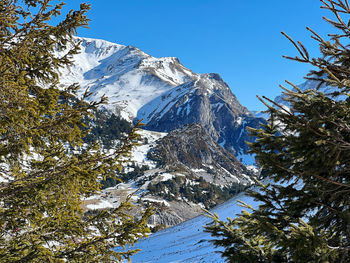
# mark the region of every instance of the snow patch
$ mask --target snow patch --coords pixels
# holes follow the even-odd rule
[[[161,174],[161,179],[162,183],[164,181],[172,180],[170,179],[174,178],[174,175],[169,173],[165,173]]]
[[[191,169],[191,171],[193,171],[195,173],[205,172],[205,170],[203,169]]]
[[[162,204],[168,207],[170,207],[170,205],[167,201],[163,200],[160,200],[149,197],[142,197],[143,202],[144,201],[147,201],[157,203]]]
[[[146,165],[147,165],[152,169],[156,167],[156,162],[152,161],[147,158],[147,154],[150,149],[156,144],[156,141],[162,138],[167,135],[167,133],[150,131],[141,129],[140,129],[136,132],[141,135],[141,143],[143,142],[142,141],[147,142],[147,143],[133,147],[131,155],[131,161],[135,161],[139,166]]]
[[[113,205],[110,203],[108,201],[99,199],[97,204],[90,204],[86,206],[87,208],[92,210],[103,209],[113,208]]]
[[[254,174],[258,174],[259,172],[259,170],[256,166],[252,165],[247,165],[246,167],[248,170],[253,172]]]

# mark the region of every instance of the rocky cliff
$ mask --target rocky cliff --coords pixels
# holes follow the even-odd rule
[[[251,175],[250,171],[236,159],[234,155],[224,149],[211,138],[200,124],[190,124],[172,131],[166,136],[160,139],[155,147],[150,150],[148,154],[148,158],[157,161],[162,168],[183,170],[190,173],[194,171],[201,176],[207,181],[216,185],[227,186],[234,182],[244,184],[250,184],[251,182],[248,175]]]

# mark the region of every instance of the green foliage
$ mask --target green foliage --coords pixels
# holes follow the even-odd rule
[[[151,228],[151,232],[154,233],[155,233],[166,228],[166,225],[162,224],[160,224],[156,225],[156,226]]]
[[[136,252],[135,250],[116,252],[110,249],[117,245],[123,246],[132,244],[149,231],[146,226],[146,221],[150,213],[149,209],[137,220],[128,214],[132,206],[127,201],[116,209],[99,211],[93,214],[86,214],[83,208],[83,199],[99,191],[100,187],[99,178],[114,177],[116,170],[122,168],[121,158],[128,155],[137,138],[134,130],[114,152],[106,154],[95,144],[82,144],[87,132],[82,130],[82,120],[91,114],[105,99],[98,102],[87,103],[85,99],[90,95],[88,90],[80,100],[77,96],[78,86],[74,84],[62,89],[58,89],[59,69],[71,65],[72,56],[79,51],[79,44],[72,37],[78,27],[87,25],[88,20],[85,14],[90,7],[82,3],[79,10],[69,12],[65,18],[55,26],[49,24],[52,17],[59,16],[63,3],[53,4],[48,0],[0,0],[0,196],[0,262],[103,262],[120,261]]]
[[[102,187],[100,188],[104,189],[106,188],[115,186],[121,182],[121,181],[126,182],[131,181],[129,180],[134,180],[139,177],[143,175],[146,170],[149,170],[149,166],[147,165],[143,165],[140,167],[137,165],[133,165],[130,167],[134,168],[133,171],[127,172],[128,173],[122,172],[124,171],[118,173],[118,178],[112,177],[108,177],[104,180],[101,181]]]
[[[147,157],[148,159],[153,161],[157,163],[157,167],[162,167],[166,165],[167,164],[166,155],[164,152],[159,150],[155,148],[152,148],[151,150],[147,152]]]
[[[127,121],[114,114],[111,114],[103,110],[95,110],[92,119],[90,116],[86,116],[83,121],[85,128],[89,130],[89,133],[83,138],[84,142],[89,143],[99,142],[103,148],[108,149],[117,146],[120,141],[128,134],[131,132],[132,128],[131,124]]]
[[[290,59],[311,64],[317,68],[310,73],[308,78],[320,84],[317,90],[302,91],[296,86],[288,82],[294,89],[290,91],[284,87],[284,101],[289,104],[289,109],[281,106],[266,98],[262,101],[267,106],[270,117],[263,129],[251,129],[251,134],[258,139],[251,144],[251,152],[256,154],[256,160],[264,170],[269,179],[267,184],[258,183],[256,190],[248,192],[261,204],[255,209],[243,203],[247,211],[243,211],[237,218],[223,222],[215,215],[208,213],[214,222],[205,229],[217,238],[213,244],[225,247],[223,255],[229,262],[348,262],[350,257],[350,184],[349,180],[350,168],[350,97],[348,93],[350,89],[349,49],[347,45],[350,34],[349,21],[350,9],[347,1],[337,0],[322,0],[323,8],[330,10],[335,16],[336,21],[324,18],[341,32],[330,35],[331,39],[326,41],[309,28],[312,36],[319,44],[323,57],[311,59],[306,49],[300,42],[296,42],[283,33],[294,45],[301,55]]]
[[[160,182],[153,184],[149,184],[147,190],[151,193],[162,197],[169,201],[172,201],[182,197],[186,198],[189,201],[196,203],[203,203],[206,208],[211,208],[231,198],[246,188],[244,185],[235,183],[228,187],[222,187],[215,185],[209,183],[203,179],[203,177],[197,178],[199,179],[192,178],[194,183],[186,183],[186,178],[182,176],[178,176],[169,180]]]

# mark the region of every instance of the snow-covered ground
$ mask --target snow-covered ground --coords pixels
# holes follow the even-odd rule
[[[217,251],[221,248],[216,248],[208,241],[212,239],[210,234],[203,232],[203,226],[212,221],[208,218],[203,216],[199,216],[176,226],[166,229],[151,235],[148,239],[144,239],[138,242],[135,247],[143,250],[132,257],[132,262],[137,263],[196,263],[194,262],[207,263],[211,262],[213,263],[224,262],[224,260]],[[249,197],[245,193],[241,193],[236,197],[215,208],[212,212],[218,213],[221,219],[232,218],[243,209],[238,205],[237,200],[256,206],[257,204]]]
[[[141,145],[134,147],[133,147],[131,155],[131,161],[135,161],[139,166],[146,165],[148,165],[153,170],[156,166],[156,162],[152,161],[147,158],[147,154],[150,149],[156,146],[156,141],[162,138],[167,135],[167,133],[151,131],[140,129],[136,132],[141,135],[141,140],[143,141],[147,140],[147,143],[141,143]]]

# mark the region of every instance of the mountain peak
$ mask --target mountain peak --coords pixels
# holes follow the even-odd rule
[[[89,99],[97,100],[104,95],[108,97],[109,102],[104,107],[108,110],[117,114],[130,121],[143,119],[147,129],[156,131],[167,132],[187,124],[200,123],[206,131],[216,142],[220,142],[225,148],[234,153],[242,152],[244,141],[236,142],[247,138],[245,128],[246,123],[252,123],[252,120],[243,121],[247,118],[252,116],[246,108],[240,104],[238,100],[218,73],[197,74],[185,67],[176,57],[165,57],[157,58],[147,54],[135,47],[121,45],[98,39],[82,38],[76,37],[81,44],[81,53],[74,56],[75,64],[62,75],[62,84],[79,83],[83,91],[88,86],[93,94]]]
[[[113,46],[122,47],[120,48],[125,48],[126,46],[111,42],[106,40],[100,39],[89,38],[85,37],[81,37],[75,36],[76,41],[81,42],[82,47],[83,46],[87,46],[94,45],[96,49],[100,49],[107,48]]]
[[[220,75],[217,73],[208,73],[207,75],[211,78],[216,80],[220,82],[224,82]]]

